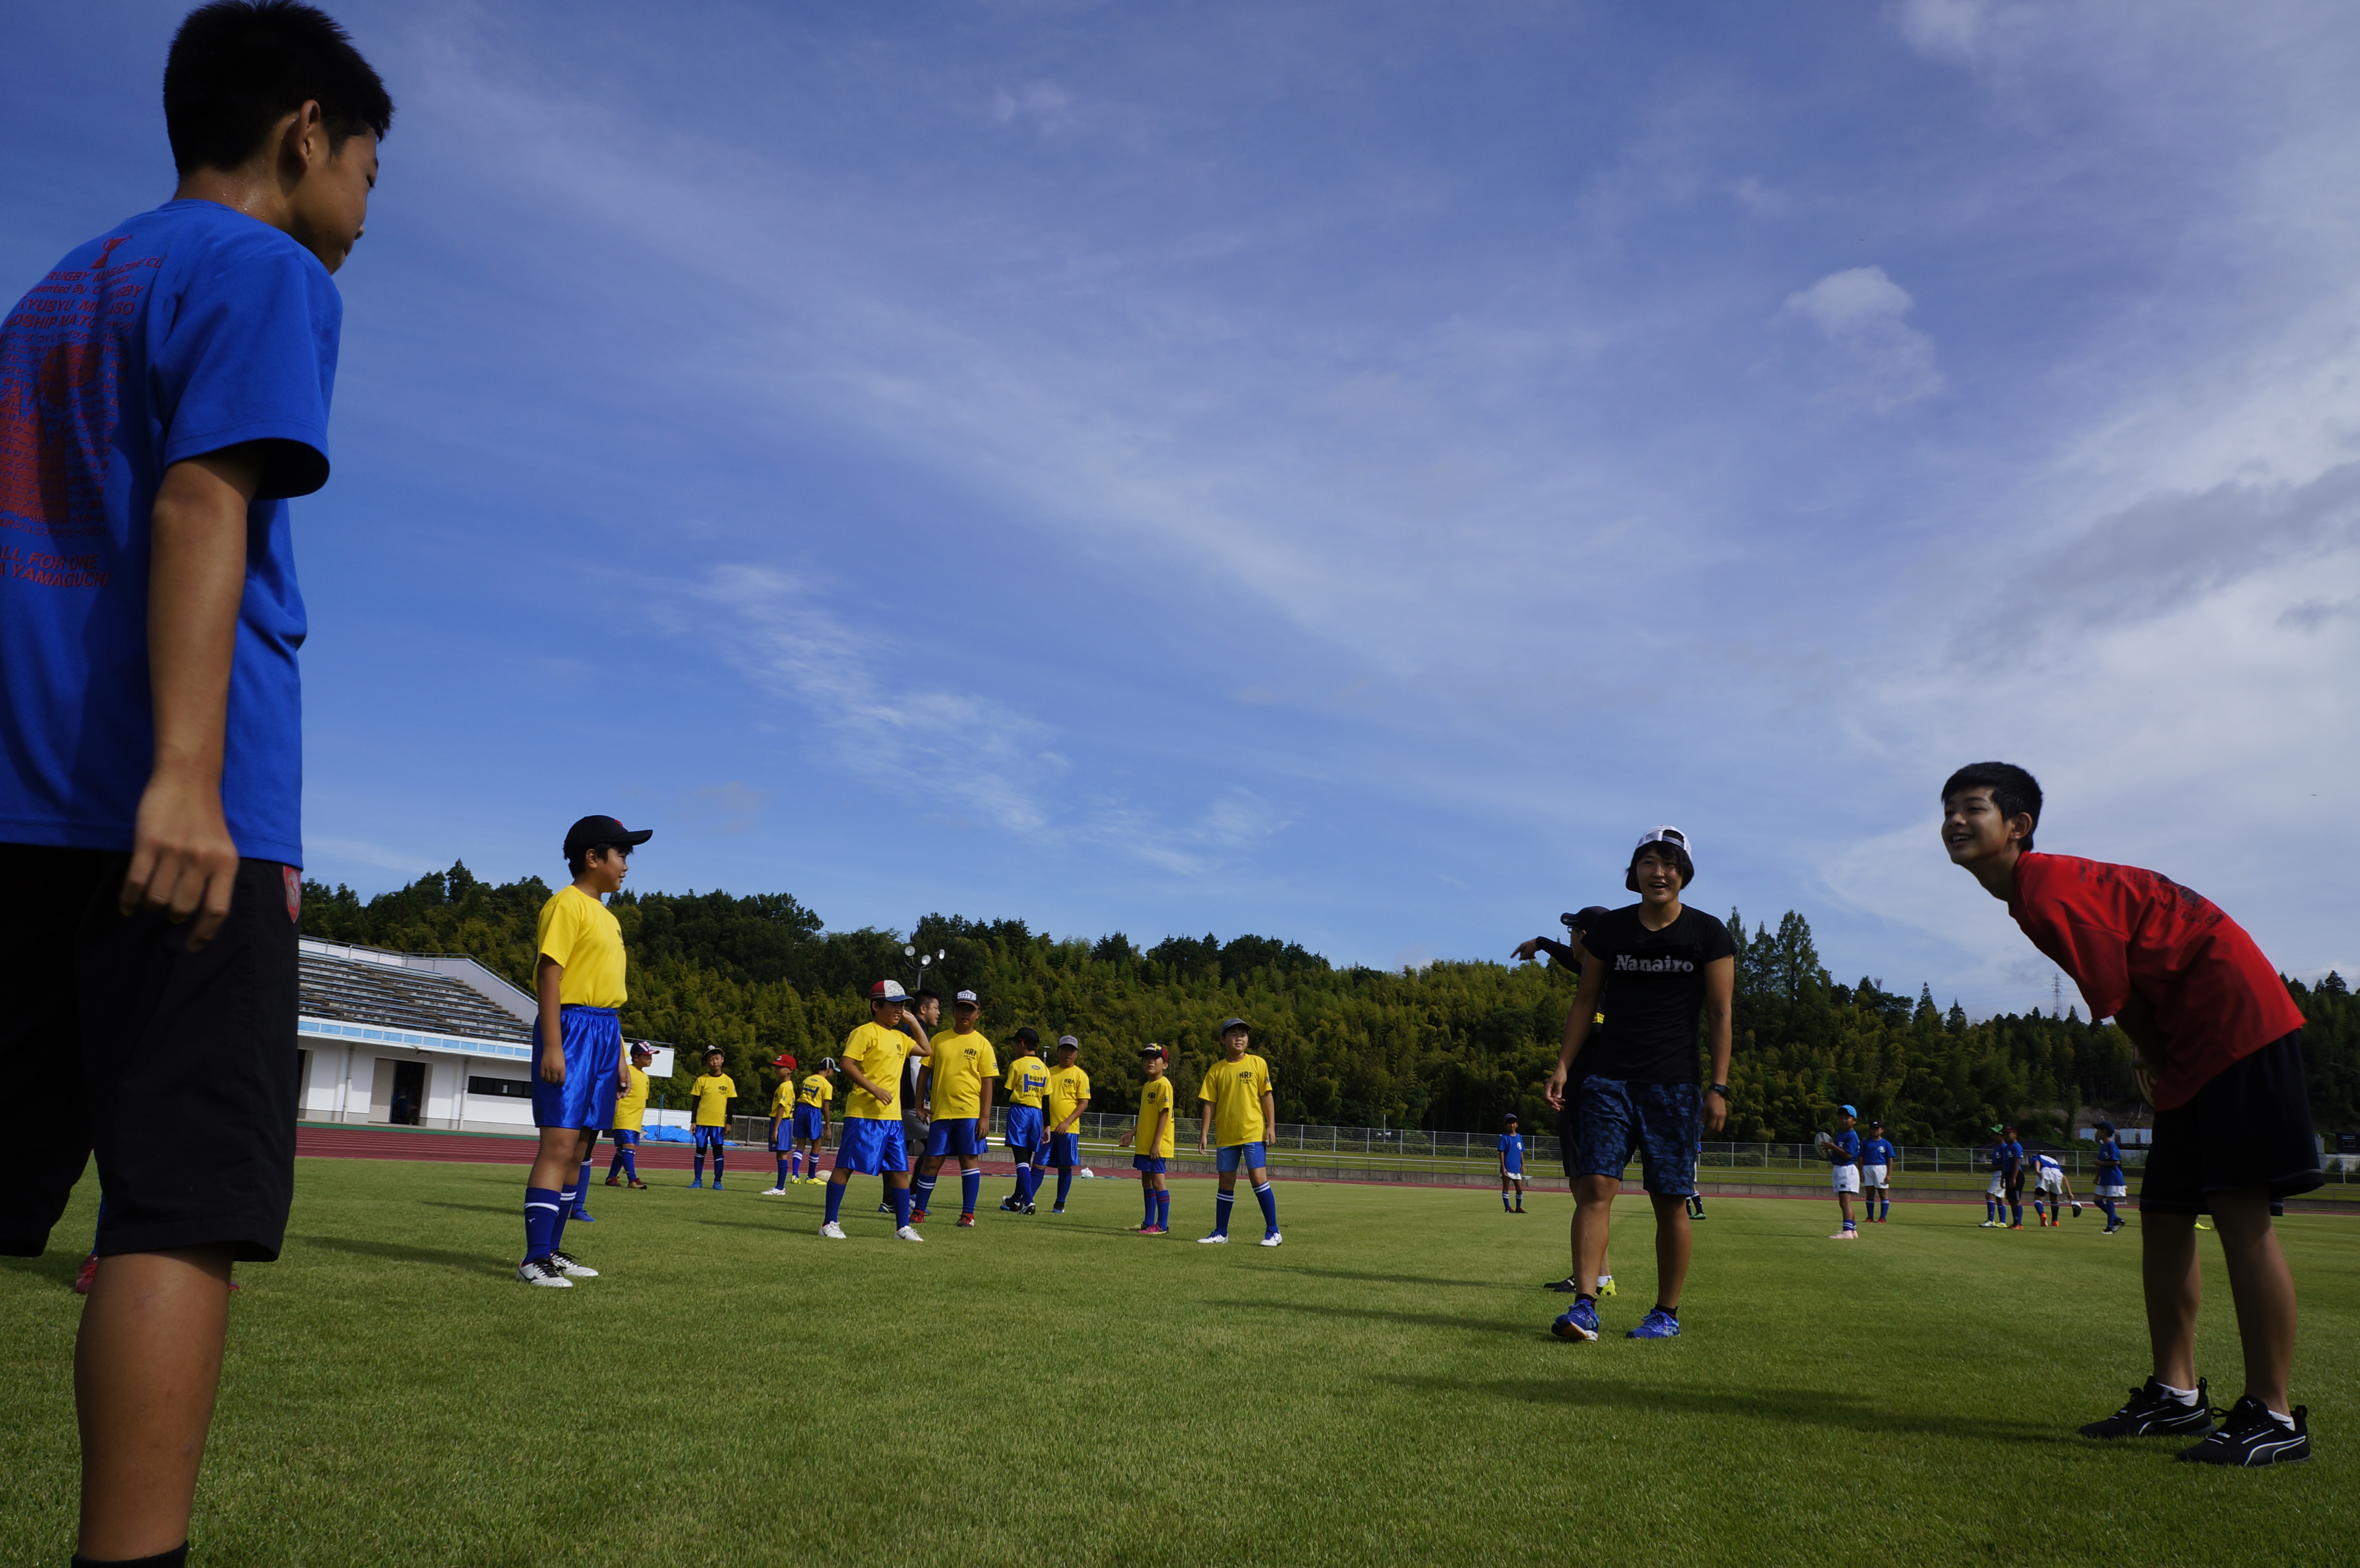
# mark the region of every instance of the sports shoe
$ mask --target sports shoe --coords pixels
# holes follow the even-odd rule
[[[705,1184],[701,1177],[693,1180],[689,1185],[691,1189],[699,1189],[703,1188]]]
[[[1142,1227],[1139,1234],[1161,1236],[1169,1235],[1169,1227],[1160,1225]]]
[[[2282,1463],[2306,1463],[2311,1456],[2308,1441],[2306,1407],[2296,1406],[2290,1431],[2258,1400],[2245,1394],[2226,1412],[2222,1427],[2177,1456],[2179,1461],[2234,1466],[2261,1466]]]
[[[1577,1342],[1594,1342],[1599,1336],[1599,1321],[1594,1302],[1587,1299],[1579,1299],[1573,1306],[1553,1322],[1550,1332],[1558,1338]]]
[[[585,1210],[577,1207],[571,1216],[569,1223],[596,1223],[595,1216],[590,1214]]]
[[[1617,1288],[1612,1275],[1601,1277],[1598,1284],[1596,1294],[1599,1298],[1610,1298],[1617,1294]]]
[[[717,1177],[711,1185],[711,1190],[717,1192],[723,1190],[723,1181]]]
[[[927,1220],[927,1213],[924,1209],[913,1208],[911,1213],[909,1223],[912,1226],[922,1225]]]
[[[628,1181],[628,1188],[644,1190],[648,1184],[643,1181],[633,1176]]]
[[[529,1259],[520,1264],[516,1272],[520,1281],[530,1285],[548,1288],[572,1288],[572,1281],[549,1262],[542,1259]]]
[[[912,1225],[902,1225],[894,1232],[896,1239],[912,1242],[923,1242],[923,1237]]]
[[[563,1274],[574,1279],[598,1278],[598,1271],[583,1264],[563,1250],[556,1250],[549,1255],[547,1262],[553,1264]]]
[[[1018,1212],[1020,1205],[1019,1201],[1014,1194],[1011,1194],[1002,1200],[999,1206],[1001,1212]]]
[[[876,1213],[889,1214],[894,1213],[893,1205],[889,1202],[880,1202]]]
[[[819,1234],[824,1237],[834,1239],[849,1239],[837,1222],[826,1222],[820,1229]]]
[[[779,1195],[785,1195],[784,1188],[781,1186],[761,1191],[758,1195],[770,1196]]]
[[[1987,1218],[1984,1222],[1981,1222],[1978,1228],[2000,1228],[2000,1222]]]
[[[604,1184],[608,1187],[617,1187],[622,1184],[622,1178],[618,1175],[609,1175],[604,1180]]]
[[[2161,1435],[2203,1434],[2212,1432],[2212,1416],[2207,1399],[2208,1384],[2200,1377],[2196,1400],[2186,1405],[2163,1391],[2160,1383],[2151,1377],[2143,1387],[2131,1389],[2129,1400],[2111,1417],[2080,1428],[2081,1436],[2102,1439]]]
[[[1640,1324],[1627,1333],[1626,1337],[1633,1339],[1666,1339],[1678,1336],[1680,1330],[1677,1318],[1657,1308],[1651,1310]]]
[[[2016,1230],[2020,1231],[2023,1227],[2020,1221],[2016,1221],[2005,1227],[2013,1230]]]
[[[1580,1286],[1577,1277],[1568,1276],[1563,1279],[1546,1282],[1543,1288],[1548,1290],[1560,1293],[1578,1294],[1580,1290]]]
[[[1199,1245],[1227,1245],[1229,1240],[1228,1234],[1216,1232],[1197,1238]]]
[[[1859,1239],[1859,1234],[1856,1229],[1845,1229],[1831,1235],[1829,1239],[1838,1241]]]
[[[1260,1240],[1259,1245],[1265,1247],[1276,1247],[1283,1244],[1283,1235],[1279,1230],[1272,1229]]]
[[[98,1256],[93,1252],[84,1259],[78,1271],[71,1287],[77,1295],[89,1296],[98,1267]]]
[[[1050,1212],[1053,1216],[1064,1214],[1066,1211],[1063,1204],[1053,1206]]]
[[[1030,1202],[1026,1202],[1022,1206],[1020,1213],[1028,1216],[1035,1214],[1036,1211],[1035,1205]]]
[[[957,1228],[974,1228],[976,1225],[976,1216],[971,1213],[963,1213],[957,1218],[956,1224]]]

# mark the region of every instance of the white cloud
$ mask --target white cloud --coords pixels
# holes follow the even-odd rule
[[[1896,21],[1903,37],[1913,48],[1930,58],[1961,63],[1972,63],[1981,54],[1994,25],[1993,7],[1986,0],[1904,0],[1897,9]]]
[[[1073,128],[1077,124],[1071,93],[1052,82],[1036,80],[1012,91],[1004,87],[995,90],[989,114],[993,125],[1005,125],[1020,121],[1031,124],[1042,136],[1056,136]]]
[[[1844,369],[1847,393],[1880,410],[1895,408],[1938,393],[1943,386],[1932,340],[1903,321],[1915,300],[1878,266],[1863,266],[1832,273],[1786,298],[1781,313],[1807,320],[1819,328]]]

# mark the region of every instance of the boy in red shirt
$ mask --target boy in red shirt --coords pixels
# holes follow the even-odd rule
[[[2148,870],[2033,852],[2043,795],[2028,771],[2000,762],[1961,768],[1943,787],[1942,838],[1950,857],[2001,899],[2035,945],[2075,979],[2095,1019],[2112,1017],[2136,1048],[2140,1083],[2158,1110],[2141,1192],[2144,1282],[2154,1374],[2113,1417],[2080,1429],[2091,1438],[2206,1433],[2180,1460],[2234,1466],[2309,1460],[2306,1410],[2287,1403],[2297,1312],[2294,1284],[2270,1220],[2273,1203],[2322,1184],[2299,1046],[2303,1017],[2252,938],[2202,896]],[[2245,1389],[2216,1432],[2192,1356],[2201,1284],[2194,1229],[2209,1213],[2223,1241],[2244,1350]]]

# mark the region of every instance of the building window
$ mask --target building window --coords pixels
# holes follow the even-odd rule
[[[467,1082],[467,1092],[472,1094],[500,1097],[530,1099],[532,1094],[531,1081],[471,1076]]]

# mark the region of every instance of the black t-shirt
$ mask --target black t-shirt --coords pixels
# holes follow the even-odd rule
[[[1699,1073],[1699,1014],[1705,993],[1707,964],[1735,953],[1728,929],[1714,917],[1688,907],[1666,929],[1650,931],[1640,920],[1641,905],[1613,910],[1583,933],[1583,946],[1605,966],[1606,983],[1599,1008],[1607,1020],[1584,1046],[1574,1064],[1575,1073],[1632,1082],[1695,1083]]]

